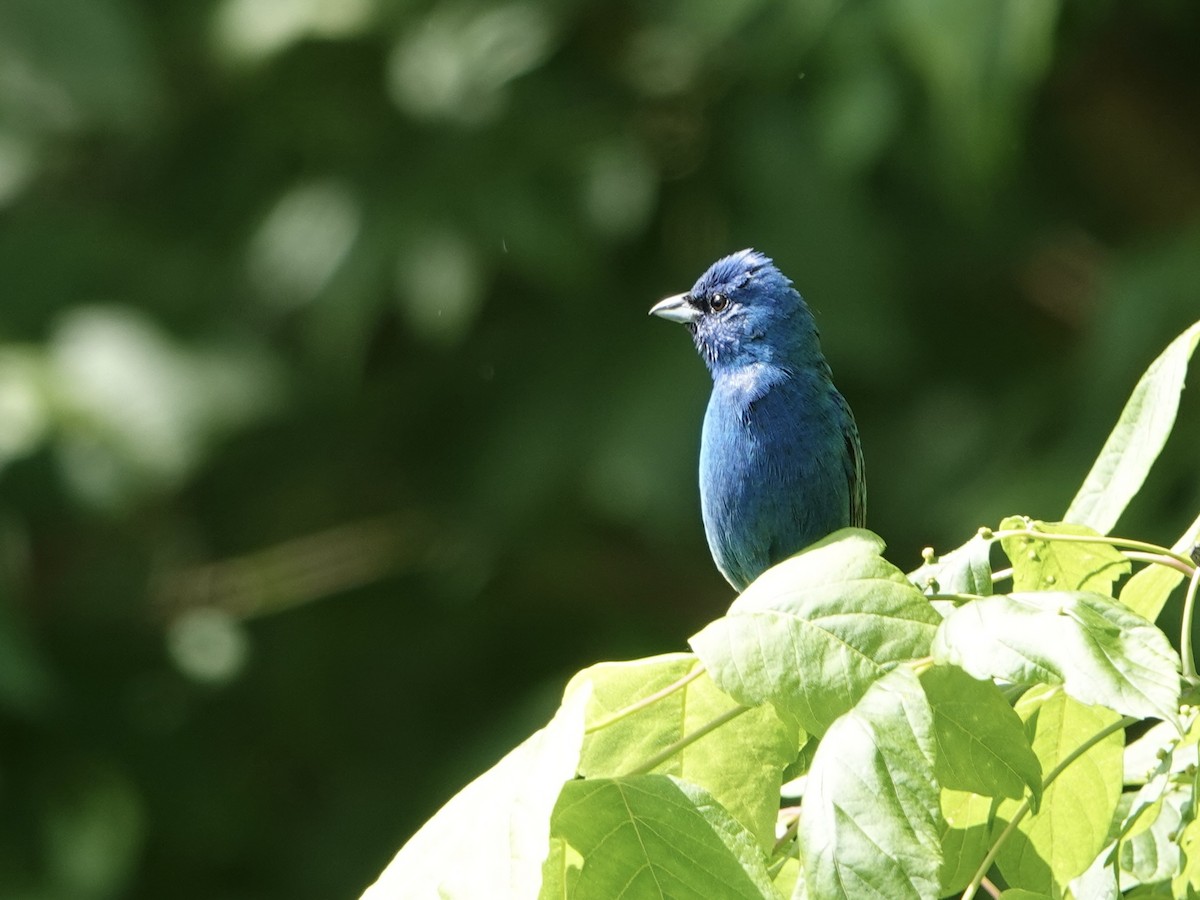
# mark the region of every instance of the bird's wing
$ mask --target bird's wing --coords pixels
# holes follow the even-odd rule
[[[857,527],[865,527],[866,495],[865,463],[856,422],[848,404],[839,392],[837,396],[845,416],[846,424],[844,436],[847,451],[844,455],[850,508],[850,525]]]

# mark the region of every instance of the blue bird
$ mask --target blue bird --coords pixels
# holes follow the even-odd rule
[[[713,378],[713,387],[703,424],[700,455],[700,486],[703,521],[709,546],[718,569],[739,593],[766,569],[841,527],[864,525],[865,503],[864,464],[857,428],[851,409],[832,383],[830,367],[823,356],[813,315],[789,279],[763,254],[747,249],[718,260],[697,280],[689,292],[663,299],[649,313],[687,326]]]

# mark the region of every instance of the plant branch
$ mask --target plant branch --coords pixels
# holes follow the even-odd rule
[[[795,809],[791,814],[790,820],[784,834],[775,842],[774,853],[779,854],[787,848],[788,852],[785,853],[768,869],[773,879],[788,859],[794,856],[789,846],[795,843],[798,833],[800,819],[799,810]]]

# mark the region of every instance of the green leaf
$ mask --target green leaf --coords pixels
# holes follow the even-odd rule
[[[1069,900],[1118,900],[1120,893],[1116,872],[1112,864],[1112,845],[1108,844],[1098,855],[1084,872],[1069,883],[1065,896]]]
[[[806,887],[803,883],[803,874],[799,859],[793,854],[785,860],[774,880],[775,887],[781,896],[803,900],[807,897]]]
[[[928,559],[925,564],[908,575],[909,580],[926,594],[961,594],[983,596],[993,593],[992,571],[990,561],[990,550],[993,542],[977,534],[960,547],[944,555]]]
[[[995,799],[972,793],[943,789],[940,800],[944,823],[941,840],[943,862],[939,874],[942,895],[959,893],[969,883],[990,848]]]
[[[1111,545],[1087,542],[1075,543],[1058,540],[1041,540],[1035,537],[1021,535],[1002,538],[1001,545],[1013,565],[1013,591],[1059,590],[1064,591],[1089,591],[1111,596],[1113,583],[1132,569],[1129,560]],[[1089,527],[1062,523],[1030,522],[1022,517],[1010,517],[1001,523],[1000,530],[1026,528],[1050,534],[1098,537],[1097,533]]]
[[[1194,763],[1195,745],[1181,743],[1178,733],[1165,725],[1160,725],[1126,748],[1123,755],[1127,784],[1130,767],[1140,768],[1149,746],[1158,745],[1152,769],[1138,792],[1122,794],[1119,806],[1120,822],[1112,839],[1084,873],[1070,884],[1072,896],[1080,898],[1117,898],[1119,885],[1126,890],[1136,885],[1168,882],[1180,869],[1182,859],[1178,843],[1174,840],[1185,819],[1183,809],[1191,805],[1192,787],[1180,784],[1173,775],[1187,768],[1189,759]],[[1188,740],[1194,739],[1189,730]]]
[[[932,712],[914,672],[901,666],[874,683],[855,707],[831,724],[814,757],[800,819],[801,853],[809,893],[824,900],[844,897],[937,898],[939,894],[940,840],[943,826],[934,771],[935,741]]]
[[[1055,895],[1090,865],[1109,837],[1109,829],[1121,792],[1123,733],[1118,730],[1087,750],[1045,788],[1039,811],[1024,818],[1002,847],[996,862],[1009,885]],[[1035,752],[1047,773],[1099,732],[1120,720],[1116,714],[1102,707],[1085,706],[1055,688],[1039,687],[1024,694],[1015,709],[1025,722]],[[1007,823],[1019,806],[1015,800],[1003,800],[997,814],[997,821]]]
[[[642,775],[623,778],[574,781],[564,786],[551,821],[552,834],[567,847],[552,862],[565,862],[566,869],[547,873],[540,897],[579,900],[613,900],[617,898],[672,898],[676,900],[708,900],[713,897],[754,900],[778,898],[755,839],[704,789],[667,775]],[[491,897],[496,894],[485,891],[472,896]]]
[[[1195,892],[1200,892],[1200,818],[1192,818],[1185,826],[1178,839],[1182,860],[1182,865],[1172,881],[1172,886],[1176,896],[1192,897]]]
[[[1151,365],[1136,385],[1114,429],[1106,441],[1097,459],[1064,516],[1066,521],[1091,527],[1104,534],[1114,526],[1131,499],[1137,494],[1173,427],[1189,361],[1200,337],[1200,322],[1196,322],[1173,341]]]
[[[1050,895],[1042,893],[1019,888],[1004,890],[999,896],[999,900],[1054,900]]]
[[[1138,883],[1149,884],[1171,879],[1180,869],[1182,860],[1179,846],[1173,839],[1183,824],[1182,808],[1192,801],[1190,789],[1173,788],[1154,799],[1139,818],[1139,830],[1132,832],[1119,844],[1118,862],[1126,877],[1122,877],[1122,884],[1128,886]],[[1141,798],[1135,798],[1135,807]]]
[[[991,796],[1021,799],[1027,786],[1035,799],[1040,796],[1042,777],[1040,765],[1032,750],[1020,719],[992,681],[978,681],[956,666],[934,666],[923,673],[920,680],[932,710],[937,749],[935,772],[941,787]]]
[[[1039,592],[996,596],[974,600],[951,612],[939,629],[931,650],[936,661],[958,665],[976,678],[995,678],[1021,684],[1062,684],[1067,693],[1086,704],[1100,704],[1136,718],[1153,717],[1171,721],[1176,717],[1180,694],[1179,659],[1163,632],[1113,599],[1095,593]]]
[[[853,706],[892,662],[926,656],[938,618],[926,599],[899,570],[882,558],[883,540],[864,530],[844,529],[767,571],[740,595],[727,614],[692,637],[690,643],[721,689],[748,707],[770,702],[784,715],[794,717],[805,731],[820,736],[834,719]]]
[[[706,789],[757,838],[764,850],[773,846],[782,772],[800,753],[796,726],[784,722],[770,705],[762,705],[743,714],[669,757],[652,771],[678,776]],[[578,773],[589,778],[618,776],[638,769],[641,764],[734,706],[729,696],[718,690],[707,673],[700,676],[637,712],[599,728],[585,737]],[[693,675],[701,665],[693,654],[679,653],[626,662],[602,663],[581,671],[567,686],[566,696],[587,686],[591,692],[586,721],[589,728],[632,705]]]
[[[460,791],[403,846],[374,884],[362,896],[362,900],[419,897],[470,898],[480,897],[527,898],[536,896],[541,886],[543,865],[549,851],[550,817],[565,782],[574,777],[583,740],[584,712],[588,692],[583,690],[566,699],[551,722]],[[470,865],[464,865],[464,849],[469,844]]]
[[[1119,599],[1131,610],[1152,622],[1156,620],[1170,594],[1184,578],[1184,574],[1178,570],[1162,565],[1152,564],[1145,567],[1131,577],[1125,584],[1120,592]]]
[[[1123,756],[1123,781],[1125,785],[1143,785],[1152,779],[1160,768],[1162,759],[1169,754],[1175,759],[1174,751],[1180,740],[1178,731],[1171,723],[1159,722],[1154,724],[1134,740],[1127,744]]]

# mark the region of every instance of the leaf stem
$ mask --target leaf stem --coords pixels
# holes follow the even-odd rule
[[[1192,635],[1194,611],[1200,579],[1200,568],[1193,569],[1185,598],[1181,620],[1180,652],[1183,676],[1188,679],[1194,679],[1197,673],[1193,651],[1193,639]]]
[[[927,656],[911,660],[906,663],[913,673],[919,677],[935,665],[935,661],[932,655]]]
[[[768,871],[773,880],[785,864],[794,854],[793,849],[798,852],[795,844],[798,833],[800,818],[799,812],[797,811],[792,814],[784,834],[776,841],[773,853],[782,854],[777,861],[772,864]]]
[[[612,725],[631,715],[636,713],[671,695],[696,679],[706,671],[704,664],[699,664],[683,677],[654,693],[649,695],[597,722],[585,729],[585,734],[590,734]]]
[[[628,772],[627,775],[635,775],[646,774],[683,749],[730,721],[753,708],[738,705],[682,737]]]
[[[1002,846],[1030,810],[1030,802],[1027,796],[1017,808],[1009,822],[997,838],[977,870],[974,877],[961,896],[961,900],[972,900],[995,860]],[[1102,729],[1081,744],[1065,757],[1043,778],[1043,793],[1063,771],[1093,747],[1112,734],[1135,723],[1140,720],[1130,717],[1123,717],[1116,722]]]

